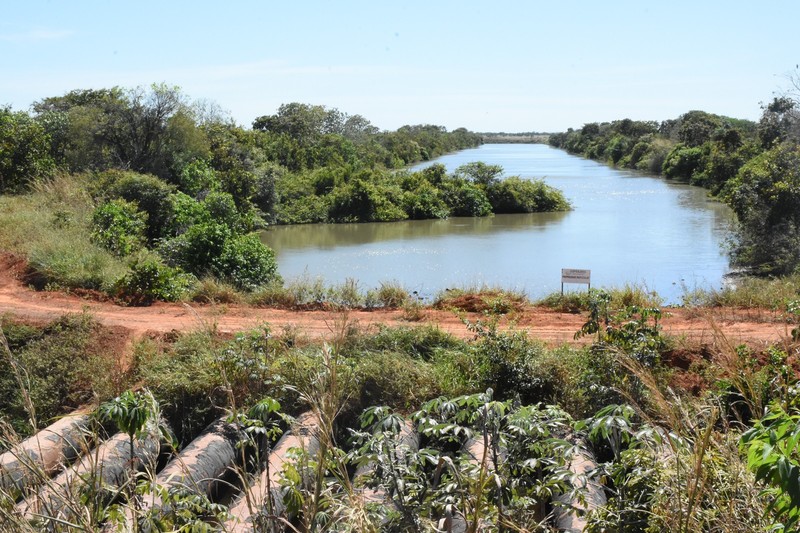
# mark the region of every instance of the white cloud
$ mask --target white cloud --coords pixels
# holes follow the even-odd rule
[[[14,33],[0,34],[0,41],[15,43],[30,43],[46,41],[61,40],[72,36],[76,32],[69,30],[55,30],[40,28],[18,33]]]

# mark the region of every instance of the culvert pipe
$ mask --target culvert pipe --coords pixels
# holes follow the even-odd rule
[[[404,455],[406,451],[414,452],[418,451],[420,439],[413,422],[409,420],[404,420],[399,432],[395,439],[395,455],[392,459],[397,462],[404,462],[406,459]],[[365,503],[378,503],[390,505],[397,510],[397,507],[383,488],[369,489],[371,488],[360,488],[359,492]],[[353,480],[354,484],[359,484],[361,478],[368,476],[375,470],[376,466],[374,463],[368,463],[359,467],[355,472],[353,476]]]
[[[246,442],[246,435],[236,424],[230,423],[223,418],[213,422],[159,473],[156,480],[159,485],[170,488],[175,487],[185,488],[191,492],[211,497],[218,488],[220,481],[233,471],[237,465],[241,465],[241,446]]]
[[[586,514],[590,511],[606,504],[606,497],[603,485],[591,478],[591,472],[597,468],[596,460],[588,450],[582,449],[572,457],[568,466],[572,473],[571,482],[574,487],[582,491],[584,501],[577,497],[570,498],[567,494],[555,498],[564,506],[557,506],[555,512],[555,525],[557,530],[569,533],[580,533],[586,528],[587,524]]]
[[[462,446],[462,452],[470,464],[487,469],[491,468],[491,449],[484,444],[483,435],[476,437],[470,437]],[[444,531],[450,533],[465,533],[469,526],[467,518],[461,511],[457,513],[447,516],[439,520],[438,527],[439,531]],[[480,522],[478,525],[478,531],[483,531]]]
[[[41,484],[91,448],[93,440],[91,433],[91,415],[83,413],[67,415],[28,438],[0,456],[0,489],[18,497],[22,495],[25,489]]]
[[[214,500],[219,489],[242,462],[242,452],[238,445],[245,443],[246,435],[236,424],[228,423],[225,417],[211,423],[160,471],[155,480],[156,485],[167,490],[179,488],[194,494],[206,496]],[[164,503],[158,493],[150,493],[144,497],[141,503],[141,510],[145,511],[152,510],[157,513],[164,507]],[[127,509],[125,518],[130,525],[135,518],[132,509]],[[109,525],[103,529],[104,533],[117,532],[116,526]]]
[[[130,461],[135,460],[140,471],[146,468],[154,472],[161,452],[160,430],[153,424],[142,437],[135,439],[133,459],[130,452],[130,442],[127,434],[118,433],[83,457],[78,463],[60,473],[50,481],[28,496],[16,506],[16,512],[30,520],[36,520],[44,531],[52,529],[58,520],[70,521],[84,508],[79,499],[83,490],[96,490],[102,496],[112,496],[112,492],[120,488],[130,480]]]
[[[231,519],[224,524],[223,530],[229,533],[242,533],[254,531],[260,516],[265,513],[271,504],[272,509],[271,516],[280,516],[284,510],[284,506],[279,494],[281,473],[286,462],[289,450],[296,448],[301,449],[310,456],[316,455],[319,450],[319,422],[315,415],[309,411],[297,417],[296,422],[288,432],[284,434],[272,450],[267,460],[268,466],[230,509]]]

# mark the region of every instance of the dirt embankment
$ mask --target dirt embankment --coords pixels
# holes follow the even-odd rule
[[[9,313],[22,320],[42,322],[51,320],[66,313],[89,312],[102,324],[126,335],[130,339],[149,333],[193,330],[212,327],[221,332],[233,332],[255,328],[266,323],[277,333],[287,327],[312,338],[331,338],[341,329],[343,322],[363,328],[375,327],[379,324],[390,326],[430,324],[462,338],[470,338],[473,334],[465,326],[460,315],[448,310],[422,309],[420,320],[409,322],[404,310],[349,310],[345,312],[319,311],[300,311],[232,305],[168,304],[158,303],[149,307],[124,307],[111,302],[54,292],[32,290],[23,283],[25,264],[23,260],[10,254],[0,254],[0,315]],[[723,335],[730,344],[746,343],[755,347],[780,342],[788,337],[790,328],[780,320],[779,315],[762,310],[741,310],[725,308],[698,309],[666,308],[662,324],[666,333],[692,345],[715,344]],[[586,320],[585,314],[564,313],[541,307],[525,306],[506,317],[500,323],[503,328],[513,327],[553,345],[573,342],[574,334]],[[464,318],[474,321],[482,316],[477,313],[465,313]]]

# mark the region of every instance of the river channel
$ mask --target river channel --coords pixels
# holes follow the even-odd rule
[[[491,286],[524,291],[532,300],[561,289],[561,268],[590,269],[592,287],[619,287],[631,283],[659,293],[666,303],[678,303],[686,290],[720,287],[730,265],[723,246],[734,217],[725,205],[708,199],[705,189],[669,182],[661,178],[616,169],[540,144],[490,144],[441,157],[413,168],[418,169],[433,163],[443,163],[449,171],[474,160],[503,166],[506,176],[518,175],[524,178],[540,178],[563,191],[574,207],[570,212],[533,214],[386,223],[280,226],[265,231],[261,238],[276,251],[279,272],[287,282],[295,278],[321,278],[328,284],[339,284],[352,277],[362,289],[379,287],[382,282],[395,282],[427,298],[449,287]],[[567,290],[587,290],[585,285],[568,285]]]

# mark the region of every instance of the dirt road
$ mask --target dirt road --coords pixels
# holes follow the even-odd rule
[[[9,313],[20,319],[35,321],[48,321],[66,313],[88,311],[102,324],[128,333],[130,337],[138,337],[149,332],[185,331],[212,326],[222,332],[233,332],[253,328],[267,323],[275,333],[290,327],[312,338],[331,337],[344,320],[363,328],[384,324],[389,326],[431,324],[462,338],[472,336],[455,312],[431,309],[424,310],[420,321],[408,322],[403,310],[381,311],[350,310],[345,313],[326,311],[299,311],[231,305],[172,304],[159,303],[149,307],[124,307],[111,302],[104,302],[56,292],[34,291],[20,281],[24,268],[23,260],[8,254],[0,254],[0,315]],[[761,310],[739,310],[724,308],[703,309],[665,308],[664,332],[690,344],[712,344],[721,333],[733,344],[765,345],[786,339],[789,329],[777,314]],[[563,313],[540,307],[529,306],[501,320],[501,326],[527,330],[532,337],[539,338],[553,345],[572,342],[574,334],[586,320],[585,314]],[[468,313],[467,318],[475,320],[481,315]]]

